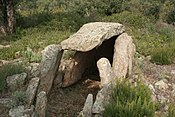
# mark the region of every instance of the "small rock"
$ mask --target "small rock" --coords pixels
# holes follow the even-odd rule
[[[11,47],[9,46],[11,45],[0,45],[0,49],[7,48]]]
[[[36,78],[32,78],[30,81],[26,91],[27,99],[27,103],[29,107],[32,105],[37,91],[37,89],[39,82],[40,79],[37,77]]]
[[[168,85],[162,80],[161,80],[155,83],[155,86],[157,86],[159,90],[160,89],[164,90],[168,88]]]
[[[9,98],[1,98],[0,101],[0,105],[3,105],[9,107],[7,106],[11,106],[9,104],[13,101]]]
[[[35,108],[36,112],[36,117],[46,117],[46,111],[47,103],[47,99],[46,92],[42,91],[37,95],[36,106],[36,110]]]
[[[171,70],[171,74],[175,75],[175,70]]]
[[[150,90],[154,93],[156,92],[153,85],[149,84],[148,86]]]
[[[93,99],[93,95],[91,94],[90,93],[87,97],[84,107],[82,113],[82,117],[92,117],[92,113]]]
[[[18,52],[15,52],[15,58],[20,58],[21,54],[20,55],[20,51],[16,51]]]
[[[22,74],[17,74],[10,76],[8,76],[6,80],[7,82],[8,87],[12,90],[14,90],[19,86],[20,86],[24,84],[25,80],[27,77],[27,73],[20,73]]]
[[[94,117],[104,117],[100,114],[95,114]]]
[[[149,88],[152,92],[152,93],[151,97],[153,102],[156,102],[157,100],[156,94],[156,90],[155,90],[153,85],[149,84],[148,86]]]
[[[158,101],[160,101],[160,103],[166,103],[167,99],[165,97],[161,95],[157,95]]]
[[[31,72],[32,68],[31,66],[29,66],[25,67],[26,70]]]
[[[31,109],[27,109],[26,111],[23,105],[21,106],[19,106],[15,108],[10,109],[9,114],[10,117],[30,117],[30,114],[28,114],[29,112],[29,110],[32,111]]]

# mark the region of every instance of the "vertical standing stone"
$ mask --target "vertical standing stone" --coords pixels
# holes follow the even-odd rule
[[[103,112],[105,108],[104,108],[107,103],[109,102],[112,91],[111,89],[111,85],[109,84],[107,85],[106,85],[97,93],[95,102],[94,103],[92,110],[93,114],[97,116],[98,115],[100,117],[102,116],[102,112]]]
[[[46,117],[46,113],[47,103],[47,99],[46,92],[42,91],[37,95],[36,106],[35,110],[36,112],[36,117]]]
[[[40,67],[40,83],[39,87],[38,92],[44,91],[48,94],[52,86],[54,78],[55,78],[56,74],[57,71],[59,66],[63,51],[62,53],[62,51],[60,46],[58,45],[50,45],[46,47],[43,51],[42,55],[42,59]]]
[[[122,77],[126,77],[127,73],[129,74],[127,75],[131,74],[132,68],[132,63],[134,54],[134,50],[135,50],[133,45],[132,38],[126,33],[122,33],[124,34],[118,35],[120,36],[116,39],[114,47],[114,52],[113,63],[112,68],[116,77],[120,78]]]
[[[93,99],[93,95],[92,94],[88,94],[84,107],[82,112],[82,116],[85,117],[92,117],[92,113]]]
[[[101,80],[100,83],[101,83],[100,86],[101,87],[102,87],[108,84],[112,81],[113,77],[114,77],[113,72],[111,68],[111,66],[109,60],[105,58],[102,58],[98,60],[97,63],[98,71],[99,69],[100,79]]]
[[[32,78],[30,81],[26,91],[27,99],[27,105],[30,107],[33,103],[35,96],[36,96],[36,92],[38,87],[39,81],[40,80],[37,76],[36,78]]]

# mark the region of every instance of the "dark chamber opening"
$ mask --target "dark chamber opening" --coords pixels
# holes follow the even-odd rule
[[[88,58],[91,59],[89,64],[88,65],[88,66],[83,75],[83,78],[89,78],[95,80],[100,80],[99,73],[97,66],[97,62],[99,59],[104,57],[108,59],[108,61],[109,59],[111,66],[113,62],[114,48],[115,41],[117,38],[117,36],[115,36],[105,41],[98,47],[90,51],[91,55],[90,53]]]

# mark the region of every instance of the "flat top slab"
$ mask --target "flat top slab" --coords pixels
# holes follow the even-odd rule
[[[94,23],[89,23],[84,25],[74,34],[67,39],[61,42],[62,49],[65,50],[71,50],[80,51],[84,52],[89,51],[95,48],[96,47],[101,45],[103,41],[104,41],[111,38],[111,37],[116,36],[124,32],[125,30],[125,29],[123,25],[118,23],[104,22],[92,22]]]

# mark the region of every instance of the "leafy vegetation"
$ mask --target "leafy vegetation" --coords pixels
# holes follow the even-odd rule
[[[126,80],[122,80],[124,81],[117,81],[116,85],[113,90],[110,102],[106,105],[105,110],[103,113],[103,116],[108,117],[129,117],[127,116],[134,117],[145,117],[143,116],[149,117],[153,117],[154,113],[156,108],[154,103],[151,100],[151,92],[149,88],[142,84],[138,82],[137,85],[138,86],[131,86],[133,85]]]

